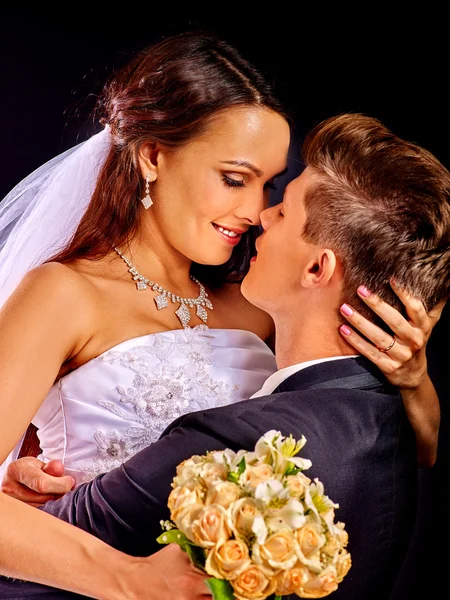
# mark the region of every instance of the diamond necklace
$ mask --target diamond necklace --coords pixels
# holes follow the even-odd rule
[[[194,276],[190,275],[191,280],[195,282],[199,287],[200,291],[197,298],[183,298],[172,293],[161,286],[157,283],[146,278],[141,274],[137,270],[132,264],[127,257],[123,255],[119,249],[115,247],[114,249],[117,253],[126,263],[139,291],[150,289],[159,293],[159,294],[154,300],[158,310],[162,310],[168,306],[170,300],[174,303],[178,302],[180,306],[175,312],[183,327],[188,329],[191,316],[189,308],[196,306],[196,315],[206,324],[208,317],[206,308],[213,310],[212,304],[204,287]]]

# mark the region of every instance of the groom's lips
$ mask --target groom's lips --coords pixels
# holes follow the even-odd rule
[[[255,255],[251,257],[250,262],[251,263],[255,262],[257,258],[258,251],[258,247],[257,246],[258,242],[257,240],[255,244],[255,249],[256,253]]]

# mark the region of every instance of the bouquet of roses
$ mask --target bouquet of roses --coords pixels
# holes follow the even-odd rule
[[[351,556],[347,550],[348,536],[343,523],[334,521],[336,505],[325,495],[323,485],[317,478],[313,481],[302,472],[311,467],[311,461],[296,456],[306,443],[304,435],[299,442],[272,429],[259,439],[253,451],[212,451],[203,456],[194,456],[178,465],[168,502],[171,520],[161,523],[165,531],[157,540],[163,544],[176,542],[188,553],[193,563],[212,577],[206,581],[215,599],[260,600],[294,594],[302,598],[322,598],[334,592],[351,567]]]

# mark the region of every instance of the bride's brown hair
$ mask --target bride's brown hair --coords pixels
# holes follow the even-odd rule
[[[290,122],[290,119],[273,93],[271,86],[257,69],[241,56],[237,49],[227,42],[208,32],[194,31],[169,37],[141,51],[134,59],[107,82],[94,112],[103,124],[108,124],[111,130],[112,146],[99,175],[96,187],[89,206],[69,244],[51,260],[66,263],[80,258],[99,259],[108,254],[114,246],[122,246],[134,237],[139,227],[139,198],[143,196],[143,183],[137,160],[139,149],[144,142],[157,142],[166,147],[175,149],[187,144],[204,131],[218,112],[234,106],[263,106],[279,113]],[[218,266],[193,264],[190,272],[206,284],[215,287],[229,280],[239,281],[247,272],[258,232],[258,227],[251,227],[235,248],[228,262]]]

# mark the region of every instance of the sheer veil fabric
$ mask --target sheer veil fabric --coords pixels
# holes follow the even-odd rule
[[[107,127],[85,141],[55,157],[30,174],[12,189],[0,203],[0,308],[4,303],[27,272],[42,263],[64,247],[72,238],[87,208],[95,188],[97,177],[109,151],[111,142],[109,128]]]
[[[109,128],[108,126],[85,141],[71,148],[47,162],[26,177],[11,190],[0,203],[0,309],[28,271],[44,262],[61,249],[71,240],[88,206],[95,188],[97,177],[110,149],[111,142]],[[0,482],[4,474],[7,465],[18,456],[23,437],[0,467]]]

